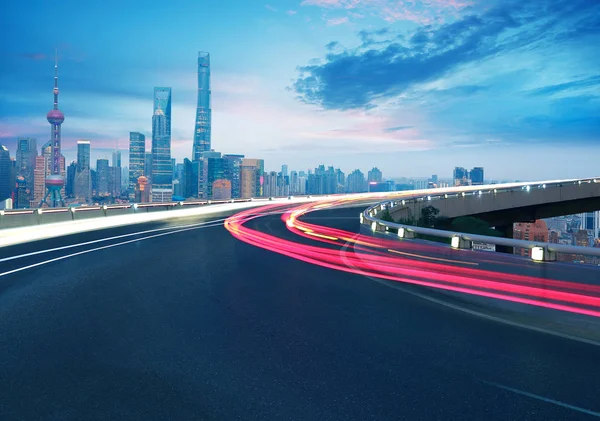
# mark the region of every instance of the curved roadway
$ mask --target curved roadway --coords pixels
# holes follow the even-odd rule
[[[236,239],[218,222],[190,218],[80,234],[0,249],[0,420],[130,420],[135,419],[214,420],[374,420],[391,419],[424,420],[548,420],[593,419],[600,416],[600,347],[504,324],[440,305],[366,277],[314,265],[250,245]],[[353,232],[358,231],[357,208],[310,213],[305,220]],[[247,225],[262,232],[305,243],[312,241],[292,234],[277,214],[250,220]],[[51,248],[59,250],[26,255]],[[596,272],[581,271],[591,278]],[[68,246],[111,238],[73,247]]]

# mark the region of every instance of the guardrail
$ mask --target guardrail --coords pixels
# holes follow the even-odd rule
[[[279,200],[302,198],[310,199],[312,198],[345,196],[345,194],[276,196],[254,198],[219,200],[201,200],[154,203],[138,203],[103,205],[86,205],[55,208],[44,208],[10,209],[0,210],[0,230],[4,229],[71,221],[94,218],[131,214],[182,209],[193,207],[231,203],[264,202]]]
[[[566,186],[570,183],[577,185],[592,183],[600,183],[600,179],[590,178],[591,179],[568,180],[554,182],[505,184],[499,185],[473,186],[445,189],[441,192],[435,190],[428,194],[419,193],[405,198],[388,200],[369,207],[359,215],[361,224],[369,226],[371,231],[391,235],[390,229],[398,230],[396,236],[401,239],[413,238],[418,234],[451,239],[451,247],[457,249],[472,249],[474,241],[501,246],[531,249],[531,258],[536,261],[555,261],[557,253],[564,253],[600,257],[600,248],[585,247],[532,241],[457,232],[395,223],[381,220],[380,216],[385,209],[389,209],[401,205],[405,206],[411,203],[429,202],[444,199],[462,198],[468,196],[479,196],[487,194],[500,194],[508,192],[513,192],[517,189],[528,191]]]

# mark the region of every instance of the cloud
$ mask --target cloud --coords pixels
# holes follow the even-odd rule
[[[332,26],[340,25],[348,22],[350,18],[346,17],[339,17],[337,18],[332,18],[327,20],[327,25]]]
[[[395,127],[389,127],[384,129],[385,132],[394,132],[398,131],[411,129],[415,127],[413,126],[397,126]]]
[[[297,11],[293,10],[288,10],[286,13],[291,16],[296,15],[297,13]]]
[[[359,10],[374,16],[378,16],[382,19],[388,22],[403,21],[401,20],[423,23],[431,23],[439,20],[448,15],[455,15],[460,11],[468,8],[474,5],[473,1],[449,0],[304,0],[300,6],[308,6],[319,7],[327,9],[336,9],[347,10],[352,17],[360,18],[364,17],[364,13],[359,12]]]
[[[23,58],[36,61],[51,59],[53,57],[48,56],[47,54],[41,53],[23,53],[18,55],[22,58]]]
[[[574,81],[551,85],[546,86],[529,91],[529,95],[536,96],[545,96],[563,92],[568,91],[580,90],[585,88],[596,87],[600,85],[600,75],[596,75],[587,78]]]
[[[277,12],[278,9],[274,7],[269,4],[265,4],[264,7],[268,10],[273,12]]]
[[[468,15],[452,23],[439,25],[423,25],[403,38],[395,37],[377,48],[368,48],[373,41],[373,33],[365,32],[359,33],[363,46],[334,53],[329,51],[322,63],[299,67],[300,76],[291,86],[301,101],[328,109],[372,108],[379,99],[394,97],[417,85],[439,79],[462,66],[475,63],[522,48],[535,49],[551,43],[584,19],[591,29],[587,34],[600,32],[600,17],[596,28],[587,21],[589,12],[599,14],[600,2],[558,0],[547,4],[540,2],[525,4],[521,2],[504,3],[479,15]],[[545,13],[550,7],[552,14]]]

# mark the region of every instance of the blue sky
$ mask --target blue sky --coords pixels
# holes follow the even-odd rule
[[[215,150],[265,159],[267,169],[276,169],[285,163],[300,170],[324,163],[345,169],[380,167],[386,176],[450,176],[453,166],[485,166],[488,179],[544,179],[597,175],[600,150],[600,3],[596,0],[268,0],[180,0],[176,2],[93,0],[82,2],[68,1],[54,2],[8,2],[3,11],[7,40],[0,48],[4,59],[0,71],[0,143],[7,145],[14,157],[16,136],[36,136],[40,145],[50,137],[45,115],[52,105],[53,50],[60,49],[60,107],[67,117],[63,126],[63,151],[69,160],[73,158],[77,138],[92,140],[93,158],[109,155],[116,145],[126,150],[129,131],[140,131],[150,136],[153,86],[173,87],[173,156],[180,160],[191,155],[196,97],[196,51],[211,52],[213,128],[212,143]]]

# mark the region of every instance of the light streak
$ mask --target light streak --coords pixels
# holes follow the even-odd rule
[[[342,256],[339,248],[298,243],[248,228],[244,224],[258,216],[250,210],[240,212],[227,220],[225,226],[233,236],[249,244],[313,264],[341,271],[384,279],[497,299],[592,316],[600,318],[600,286],[518,275],[455,265],[478,266],[478,263],[423,255],[394,249],[400,248],[439,252],[439,248],[411,242],[403,242],[363,235],[305,222],[300,219],[304,214],[323,207],[318,203],[308,203],[283,212],[282,219],[289,231],[317,242],[341,246],[340,240],[353,244],[352,251]],[[337,201],[328,201],[327,207],[349,201],[345,198]],[[463,252],[452,252],[459,256]]]

